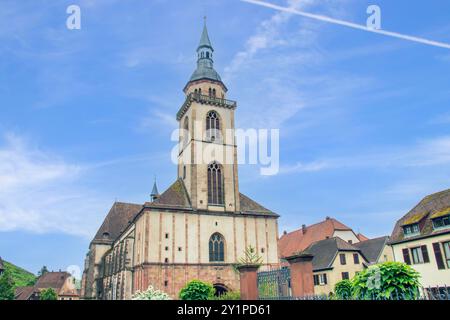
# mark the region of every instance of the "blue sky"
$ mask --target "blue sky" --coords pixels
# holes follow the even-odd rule
[[[44,265],[55,270],[82,264],[91,238],[115,200],[140,203],[148,200],[155,174],[161,191],[176,179],[176,167],[170,162],[171,132],[176,126],[175,115],[184,99],[182,90],[195,67],[195,54],[205,13],[215,52],[215,65],[229,89],[228,98],[238,101],[237,128],[280,128],[280,174],[268,177],[260,176],[259,166],[243,165],[239,167],[241,191],[281,215],[280,232],[316,222],[330,215],[370,237],[391,234],[394,223],[424,196],[450,187],[450,50],[393,38],[279,12],[236,0],[147,1],[77,0],[1,0],[0,9],[0,256],[34,272]],[[383,29],[450,43],[450,3],[442,1],[270,0],[274,3],[365,25],[367,5],[374,4],[381,6]],[[66,7],[77,3],[82,9],[82,29],[71,31],[66,28]]]

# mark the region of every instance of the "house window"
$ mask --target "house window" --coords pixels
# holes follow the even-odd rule
[[[342,272],[342,280],[349,280],[349,273],[347,272]]]
[[[345,254],[340,254],[340,261],[341,265],[346,265],[346,258]]]
[[[450,216],[443,216],[445,217],[441,217],[434,219],[433,220],[433,225],[435,229],[444,228],[445,228],[450,226]]]
[[[360,264],[359,255],[360,254],[355,253],[354,255],[353,253],[354,264]]]
[[[166,279],[164,282],[164,286],[167,287],[168,287],[168,282]]]
[[[211,111],[207,113],[206,122],[206,139],[209,141],[213,142],[217,140],[220,136],[220,129],[221,131],[220,124],[220,120],[218,115],[215,111]]]
[[[261,253],[264,254],[265,252],[265,248],[261,248]]]
[[[313,275],[314,280],[314,284],[315,286],[322,285],[326,285],[327,283],[327,276],[328,275],[324,274]]]
[[[445,256],[447,267],[448,268],[450,268],[450,242],[445,242],[447,243],[443,243],[443,245]]]
[[[427,247],[425,244],[424,246],[413,248],[411,250],[412,260],[413,264],[420,264],[427,263],[429,262],[429,258],[428,254]]]
[[[419,225],[417,224],[411,224],[413,225],[404,226],[403,228],[405,236],[409,236],[419,234],[420,232]]]
[[[186,146],[189,141],[189,119],[187,116],[184,121],[183,128],[183,147]]]
[[[224,205],[223,192],[222,166],[216,162],[212,162],[208,167],[208,204],[213,205]]]
[[[165,239],[169,239],[169,233],[165,233]]]
[[[209,243],[209,258],[210,262],[224,262],[224,250],[225,246],[224,239],[222,235],[218,233],[214,233],[210,238]]]
[[[354,242],[352,240],[348,240],[348,243],[351,244]]]
[[[167,245],[165,248],[165,251],[169,251],[169,247]]]
[[[169,263],[169,259],[167,258],[165,258],[165,263]]]

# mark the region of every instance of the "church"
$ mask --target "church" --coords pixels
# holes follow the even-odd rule
[[[198,58],[196,69],[184,88],[185,101],[176,115],[180,130],[177,157],[177,179],[165,192],[159,193],[155,182],[149,202],[141,204],[115,202],[90,244],[83,274],[81,295],[86,299],[99,299],[114,300],[131,299],[133,292],[146,290],[150,285],[176,298],[182,287],[191,280],[198,279],[213,284],[217,294],[239,290],[239,276],[233,267],[244,254],[245,249],[250,246],[256,249],[266,266],[278,265],[278,251],[277,246],[278,234],[277,215],[240,192],[239,183],[236,140],[234,135],[236,102],[227,98],[227,88],[214,68],[214,51],[205,23],[197,51]]]

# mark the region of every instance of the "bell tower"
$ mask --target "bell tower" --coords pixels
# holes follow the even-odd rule
[[[214,49],[211,43],[205,21],[200,41],[197,50],[197,67],[184,89],[186,99],[177,114],[180,132],[179,138],[178,177],[183,180],[190,198],[192,207],[197,210],[232,212],[240,212],[239,196],[237,157],[237,149],[234,131],[235,127],[234,112],[237,106],[236,102],[226,99],[227,88],[214,68]]]

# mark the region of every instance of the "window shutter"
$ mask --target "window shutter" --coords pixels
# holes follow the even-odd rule
[[[442,270],[446,268],[445,267],[443,259],[441,250],[440,243],[433,243],[433,247],[437,264],[438,270]]]
[[[326,286],[327,282],[327,274],[324,274],[324,283]]]
[[[402,250],[403,254],[404,262],[409,265],[411,265],[411,260],[410,256],[409,251],[408,249],[404,249]]]
[[[421,246],[422,253],[424,261],[424,263],[429,263],[430,261],[428,253],[427,247],[428,246],[425,245]]]
[[[318,276],[319,275],[315,275],[313,276],[314,280],[314,285],[317,285],[315,286],[319,285]]]

